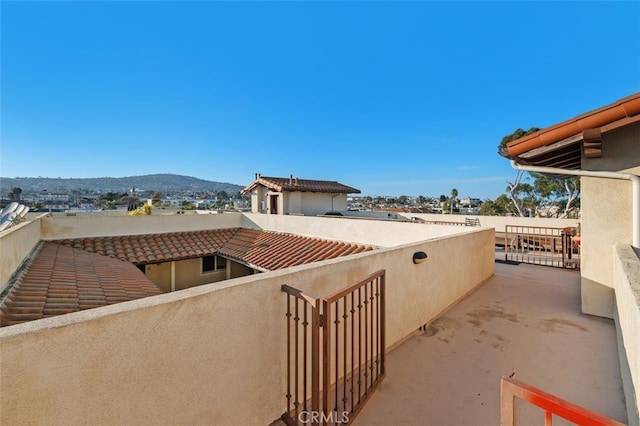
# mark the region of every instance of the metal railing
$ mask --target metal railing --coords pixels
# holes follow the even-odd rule
[[[515,412],[516,398],[519,398],[545,410],[545,426],[552,426],[554,415],[565,419],[576,424],[584,426],[625,426],[624,424],[555,396],[544,391],[519,381],[509,378],[502,378],[501,383],[501,426],[512,426],[516,425]]]
[[[505,261],[528,263],[546,266],[575,269],[580,269],[580,246],[573,242],[574,228],[559,228],[506,225],[504,237]]]
[[[287,326],[287,410],[282,418],[288,424],[297,424],[297,420],[302,412],[319,411],[320,382],[319,377],[319,359],[320,353],[319,328],[321,300],[317,298],[312,298],[292,287],[284,285],[280,289],[287,294]]]
[[[380,270],[354,285],[321,299],[311,297],[292,287],[283,284],[282,291],[287,293],[287,395],[287,407],[281,418],[287,425],[310,424],[347,424],[356,416],[385,375],[385,271]]]

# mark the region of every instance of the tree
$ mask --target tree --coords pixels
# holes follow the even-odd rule
[[[517,216],[523,216],[522,207],[518,200],[518,188],[524,172],[519,169],[513,182],[507,182],[507,191],[515,209]],[[529,130],[525,131],[520,128],[517,129],[512,133],[503,137],[498,146],[498,152],[500,155],[504,155],[507,149],[506,147],[507,143],[516,140],[534,133],[541,129],[532,126]]]
[[[22,189],[19,187],[12,187],[11,191],[8,194],[9,199],[17,201],[20,201],[20,196],[22,192]]]
[[[479,214],[485,216],[502,216],[507,212],[495,202],[491,200],[485,200],[482,204],[479,210]]]
[[[104,209],[116,209],[118,204],[123,197],[127,197],[129,195],[125,192],[121,193],[108,191],[110,192],[102,194],[98,197],[96,201],[96,205],[100,206]],[[126,198],[124,202],[126,204]]]
[[[507,192],[517,215],[522,216],[525,209],[531,210],[535,214],[548,216],[553,207],[558,211],[562,209],[562,213],[555,213],[556,217],[568,217],[577,214],[575,206],[579,204],[580,186],[580,181],[578,177],[566,178],[557,178],[537,173],[529,173],[533,179],[533,185],[521,182],[525,173],[519,169],[513,182],[507,182]],[[505,155],[507,143],[537,132],[539,128],[533,127],[528,130],[518,129],[503,138],[498,146],[498,150],[501,155]]]
[[[540,130],[540,129],[536,127],[532,127],[526,131],[520,128],[517,129],[512,133],[503,137],[501,141],[498,146],[498,153],[501,155],[506,152],[507,148],[506,147],[507,143],[516,140],[534,133]]]
[[[574,207],[579,202],[580,188],[580,181],[579,177],[564,178],[560,179],[537,173],[530,173],[534,179],[534,184],[535,190],[540,197],[542,203],[544,203],[547,211],[546,215],[548,216],[549,207],[556,207],[558,212],[562,209],[562,213],[556,213],[555,217],[568,217],[574,214]]]
[[[182,208],[186,210],[195,210],[196,208],[196,206],[190,202],[186,200],[183,200],[181,204]]]
[[[399,204],[406,205],[408,200],[408,196],[404,195],[400,195],[397,200]]]
[[[458,195],[458,190],[454,188],[451,191],[451,199],[450,204],[451,214],[453,214],[453,207],[455,203],[456,198]]]
[[[482,204],[479,211],[480,215],[495,216],[504,216],[508,214],[513,214],[513,206],[509,198],[504,194],[502,194],[493,201],[489,200],[485,200]]]

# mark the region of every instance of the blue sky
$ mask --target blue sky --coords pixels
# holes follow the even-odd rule
[[[640,2],[351,2],[1,2],[0,7],[1,147],[0,176],[87,177],[174,173],[247,186],[255,174],[334,180],[359,188],[366,195],[447,195],[455,186],[461,196],[496,198],[515,175],[507,160],[496,155],[500,138],[518,128],[546,127],[640,91]]]

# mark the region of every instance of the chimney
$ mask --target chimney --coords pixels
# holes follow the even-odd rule
[[[290,175],[289,184],[292,185],[293,183],[293,176],[292,174]]]
[[[260,177],[260,174],[259,173],[255,173],[255,178],[257,181]]]

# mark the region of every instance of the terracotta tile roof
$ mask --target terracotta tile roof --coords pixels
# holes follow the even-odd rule
[[[594,139],[593,135],[584,136],[586,131],[596,135],[598,140],[600,132],[604,133],[613,129],[640,121],[640,93],[636,93],[610,104],[585,113],[568,120],[540,130],[532,134],[507,143],[506,150],[500,154],[511,159],[520,159],[524,164],[545,165],[564,168],[580,168],[581,153],[587,157],[591,148],[587,146],[581,146],[585,139]],[[598,155],[598,149],[596,144],[596,153],[590,155]],[[596,133],[591,132],[596,129]]]
[[[275,270],[348,255],[373,250],[371,246],[312,238],[292,234],[246,229],[238,229],[235,235],[221,247],[219,255],[242,262],[257,269],[266,270]]]
[[[211,255],[221,255],[262,271],[275,270],[372,250],[372,246],[326,240],[276,232],[239,228],[213,230],[113,237],[101,237],[59,240],[44,242],[25,268],[17,273],[13,279],[14,284],[0,307],[0,327],[146,297],[163,293],[134,265],[180,260]]]
[[[149,264],[193,258],[216,254],[225,242],[234,236],[238,228],[186,232],[178,232],[154,234],[107,237],[99,237],[56,240],[54,242],[90,252],[112,257],[135,264]]]
[[[50,242],[44,242],[27,266],[16,277],[12,287],[0,308],[0,326],[6,326],[121,302],[133,300],[163,293],[139,269],[129,263]]]
[[[371,250],[373,247],[355,244],[332,241],[276,232],[237,228],[212,230],[112,237],[98,237],[78,239],[55,240],[56,243],[115,258],[135,264],[150,264],[194,258],[210,255],[221,255],[261,270],[273,270]]]
[[[361,191],[355,188],[344,185],[336,181],[309,180],[290,177],[291,178],[267,177],[258,175],[256,181],[242,190],[243,194],[249,192],[257,186],[262,185],[274,191],[280,192],[287,191],[296,192],[294,191],[309,192],[334,193],[360,193]]]

